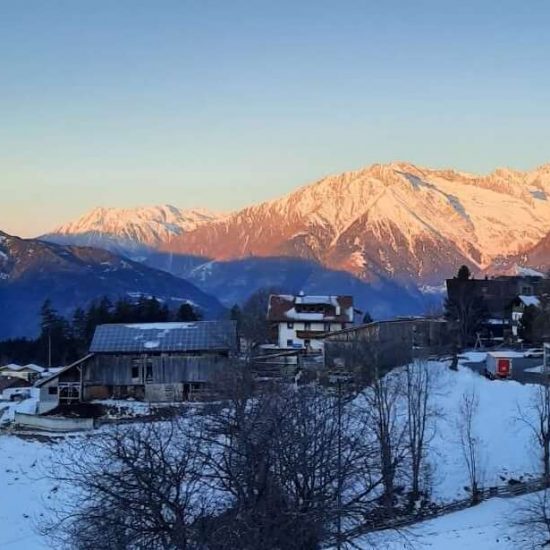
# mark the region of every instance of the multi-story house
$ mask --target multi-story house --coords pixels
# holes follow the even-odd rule
[[[302,292],[298,295],[271,295],[269,300],[267,318],[276,332],[278,347],[285,349],[306,349],[312,351],[323,351],[323,338],[328,333],[344,329],[352,325],[354,321],[353,296],[318,296],[306,295]]]

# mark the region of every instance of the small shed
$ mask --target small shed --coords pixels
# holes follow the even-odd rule
[[[501,379],[506,379],[511,377],[514,358],[518,358],[518,353],[513,351],[500,351],[496,352],[487,352],[485,371],[487,376],[492,379],[498,378]]]
[[[56,372],[38,381],[35,385],[40,390],[39,397],[39,403],[40,413],[45,412],[54,408],[59,404],[68,404],[77,402],[82,400],[82,374],[87,362],[93,357],[92,353],[60,369],[56,369]]]

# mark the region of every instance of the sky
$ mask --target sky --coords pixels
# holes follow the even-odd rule
[[[226,211],[281,195],[323,176],[382,162],[401,160],[432,167],[450,167],[484,174],[499,166],[529,169],[550,161],[550,3],[538,0],[339,1],[185,0],[0,0],[0,230],[23,236],[36,236],[97,206],[131,207],[140,205],[167,204]]]

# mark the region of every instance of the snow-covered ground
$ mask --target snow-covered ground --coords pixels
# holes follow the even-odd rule
[[[531,434],[525,424],[518,420],[518,408],[528,414],[530,401],[537,390],[537,386],[520,384],[513,381],[491,381],[462,366],[455,372],[451,371],[446,363],[432,362],[430,366],[437,378],[435,404],[440,416],[437,423],[437,432],[431,444],[430,460],[435,470],[433,497],[442,503],[466,497],[467,474],[459,440],[456,418],[460,402],[465,393],[475,392],[479,400],[479,408],[475,423],[476,435],[481,439],[484,486],[503,485],[508,479],[535,476],[539,470]],[[27,550],[49,548],[33,530],[35,522],[46,510],[56,484],[44,476],[52,455],[59,452],[66,443],[63,437],[57,438],[57,442],[23,440],[15,435],[0,432],[0,549]],[[414,548],[450,549],[468,544],[471,549],[512,548],[502,536],[504,526],[516,499],[490,501],[472,509],[421,524],[412,540]],[[101,432],[95,432],[95,437],[101,437]],[[404,547],[393,545],[392,550]]]
[[[30,397],[21,401],[16,401],[0,400],[0,426],[13,421],[15,416],[15,412],[31,414],[35,414],[38,409],[39,401],[38,397],[39,393],[36,388],[29,388]]]
[[[7,550],[40,550],[51,547],[42,538],[35,529],[43,514],[52,491],[56,485],[44,476],[44,469],[51,460],[51,455],[56,452],[58,444],[35,441],[26,441],[12,435],[0,435],[0,548]]]
[[[511,478],[517,478],[531,474],[536,475],[539,469],[531,433],[526,425],[518,419],[520,410],[528,412],[530,404],[537,389],[536,385],[523,385],[514,381],[492,381],[474,372],[466,367],[459,366],[459,372],[455,373],[440,363],[432,363],[434,371],[438,372],[436,407],[442,415],[437,424],[437,432],[432,442],[431,458],[435,466],[435,479],[434,496],[437,500],[446,501],[464,498],[468,495],[464,490],[468,480],[461,448],[457,423],[458,409],[465,393],[475,392],[479,402],[475,423],[475,434],[481,441],[481,457],[484,486],[501,485]]]
[[[414,527],[399,534],[384,532],[369,536],[365,542],[357,541],[360,546],[373,547],[382,550],[408,550],[412,548],[422,550],[515,550],[521,547],[525,541],[523,537],[512,524],[511,519],[517,516],[517,511],[530,496],[524,496],[509,499],[503,498],[492,499],[474,507],[457,512],[429,521],[423,522]]]

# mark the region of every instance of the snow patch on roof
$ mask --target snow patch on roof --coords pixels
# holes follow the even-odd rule
[[[530,296],[520,295],[518,297],[525,306],[534,306],[538,307],[540,305],[540,301],[538,297],[534,296]]]
[[[531,268],[527,267],[523,267],[516,264],[515,269],[517,275],[524,276],[540,277],[545,278],[545,275],[541,272]]]
[[[127,324],[123,325],[127,328],[142,330],[164,330],[166,331],[184,329],[190,329],[197,328],[197,324],[193,322],[161,322],[159,323],[147,323]]]
[[[159,347],[160,345],[160,341],[156,340],[157,341],[147,341],[143,344],[145,349],[154,349]]]

